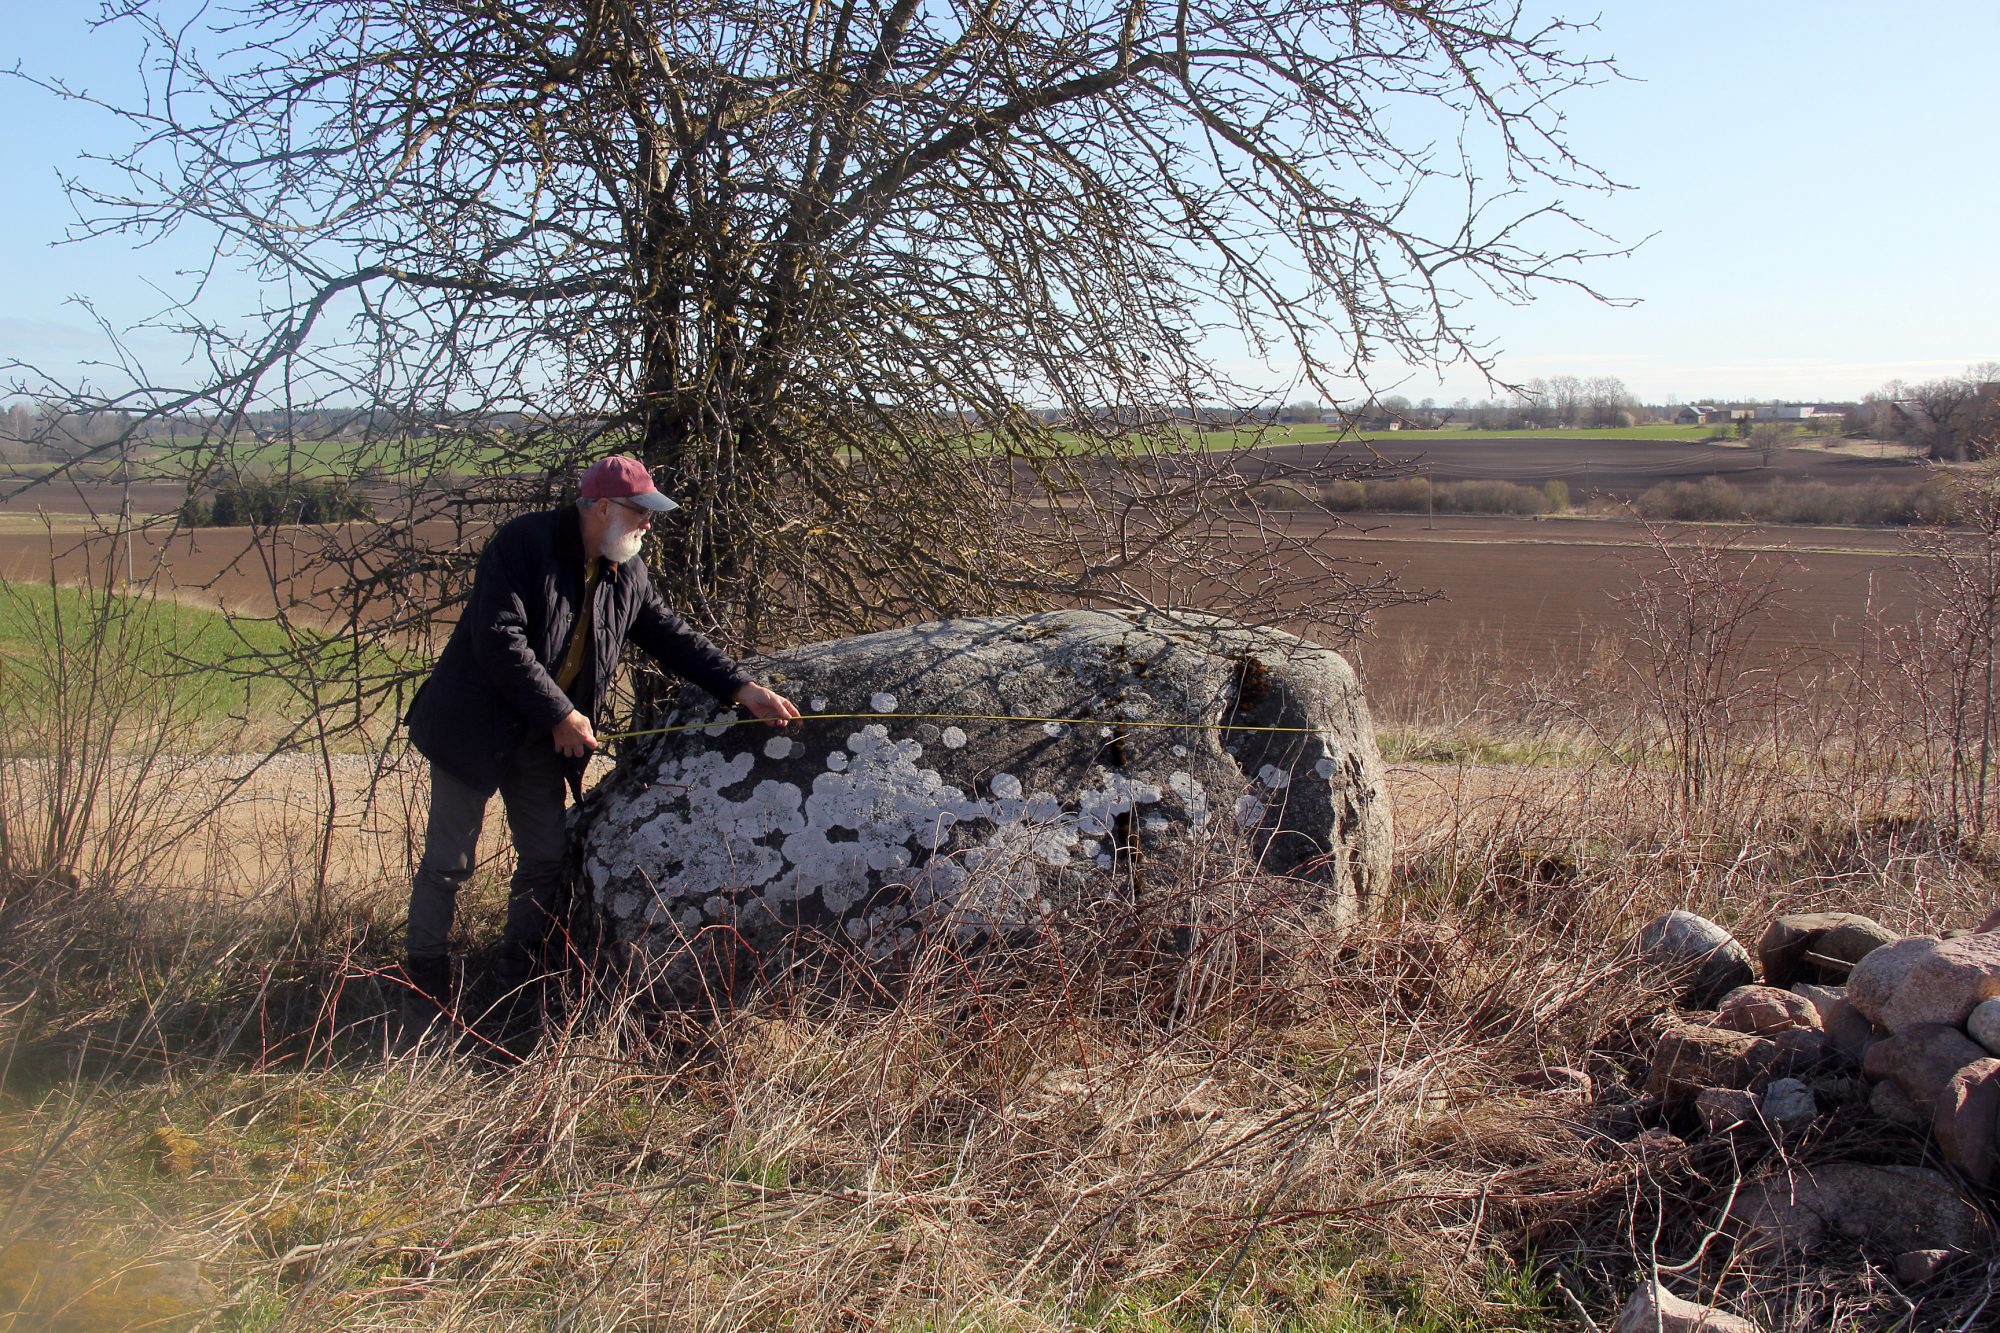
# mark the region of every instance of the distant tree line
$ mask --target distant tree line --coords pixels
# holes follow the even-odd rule
[[[1921,446],[1930,459],[1942,461],[1964,461],[1989,458],[2000,452],[2000,363],[1986,362],[1970,366],[1961,374],[1922,382],[1892,381],[1864,399],[1854,415],[1856,430],[1877,437]]]
[[[397,434],[417,442],[442,430],[455,435],[501,436],[528,427],[523,413],[497,412],[485,414],[469,426],[464,420],[367,408],[272,409],[242,412],[226,420],[216,415],[186,414],[155,416],[111,410],[75,411],[17,400],[0,411],[0,455],[22,461],[70,461],[126,441],[163,445],[185,438],[227,438],[252,444],[262,441],[334,441],[374,439]],[[580,420],[574,426],[584,430],[596,423]]]
[[[1341,408],[1340,415],[1361,428],[1439,429],[1449,425],[1481,430],[1598,429],[1634,426],[1646,419],[1646,411],[1617,376],[1580,377],[1564,375],[1529,380],[1509,397],[1476,401],[1462,397],[1446,407],[1429,397],[1414,401],[1401,394],[1378,395]],[[1315,403],[1294,403],[1282,410],[1279,420],[1318,420],[1319,408]]]
[[[316,524],[373,519],[373,506],[343,481],[253,477],[226,481],[209,494],[190,496],[181,509],[181,522],[192,527],[271,526],[283,524]]]

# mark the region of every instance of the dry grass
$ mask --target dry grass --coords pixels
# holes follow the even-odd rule
[[[401,887],[362,873],[309,916],[279,884],[246,895],[213,883],[10,895],[0,1292],[56,1327],[106,1327],[158,1317],[220,1327],[741,1328],[1531,1328],[1574,1326],[1557,1287],[1604,1315],[1655,1247],[1668,1260],[1692,1247],[1715,1165],[1683,1165],[1664,1182],[1615,1133],[1632,1030],[1659,1001],[1633,981],[1622,949],[1635,924],[1668,905],[1691,905],[1747,928],[1778,907],[1850,905],[1908,929],[1962,923],[1982,910],[1986,885],[1966,860],[1901,844],[1894,829],[1848,840],[1832,818],[1758,830],[1756,846],[1675,842],[1656,780],[1609,768],[1533,769],[1500,786],[1486,770],[1426,764],[1398,770],[1399,785],[1435,784],[1437,819],[1407,829],[1397,896],[1365,930],[1335,939],[1292,885],[1259,877],[1218,850],[1182,898],[1002,960],[935,953],[894,983],[775,986],[735,1012],[649,1016],[606,996],[580,1004],[525,1064],[440,1051],[384,1058],[381,916]],[[1164,928],[1191,923],[1193,944],[1163,948]]]
[[[1641,921],[1686,906],[1752,935],[1778,910],[1846,907],[1908,931],[1971,924],[1991,906],[1991,866],[1980,847],[1942,836],[1880,697],[1795,690],[1729,720],[1698,807],[1605,648],[1568,679],[1514,681],[1473,661],[1376,690],[1400,746],[1437,757],[1396,767],[1401,852],[1393,890],[1370,922],[1343,936],[1326,929],[1305,886],[1260,875],[1225,844],[1139,905],[999,957],[934,950],[903,974],[788,979],[729,1011],[650,1014],[616,993],[578,994],[525,1062],[471,1032],[458,1048],[383,1053],[418,776],[363,760],[272,768],[195,823],[160,819],[124,786],[95,797],[92,820],[148,854],[79,872],[17,861],[0,914],[0,1327],[1125,1330],[1525,1330],[1605,1324],[1634,1281],[1658,1268],[1680,1293],[1713,1295],[1782,1329],[1951,1327],[1978,1303],[1978,1286],[1940,1284],[1917,1316],[1895,1284],[1843,1254],[1812,1270],[1752,1263],[1703,1231],[1736,1179],[1771,1167],[1697,1147],[1663,1159],[1631,1145],[1651,1109],[1630,1088],[1660,996],[1635,979],[1625,945]],[[477,878],[466,921],[497,921],[504,855]],[[221,758],[177,773],[183,799],[231,768]],[[1806,1163],[1858,1150],[1831,1134],[1792,1149]],[[17,763],[8,815],[32,816]]]

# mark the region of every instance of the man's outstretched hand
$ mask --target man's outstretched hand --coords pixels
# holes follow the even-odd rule
[[[786,697],[757,682],[752,682],[742,687],[733,700],[753,715],[781,728],[788,727],[791,722],[801,716],[798,708]]]
[[[554,727],[552,734],[553,743],[558,752],[569,758],[585,757],[597,748],[597,742],[590,720],[578,710],[573,711]]]

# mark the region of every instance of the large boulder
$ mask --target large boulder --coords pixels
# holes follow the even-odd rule
[[[1872,1035],[1872,1024],[1847,1001],[1844,988],[1816,986],[1809,983],[1797,983],[1791,989],[1814,1006],[1821,1027],[1836,1050],[1848,1060],[1859,1062]]]
[[[1762,1034],[1793,1028],[1820,1028],[1818,1009],[1805,997],[1770,986],[1748,985],[1735,988],[1719,1000],[1716,1025],[1729,1030]]]
[[[1645,1084],[1646,1091],[1662,1098],[1670,1106],[1679,1108],[1706,1089],[1753,1089],[1760,1092],[1785,1061],[1776,1042],[1756,1035],[1715,1028],[1706,1024],[1673,1018],[1663,1024]]]
[[[1847,989],[1848,1001],[1876,1024],[1895,1033],[1918,1023],[1963,1024],[1981,1001],[2000,996],[2000,934],[1975,934],[1947,940],[1918,935],[1872,950],[1855,965]]]
[[[1309,879],[1328,919],[1343,925],[1363,915],[1387,883],[1393,833],[1383,770],[1358,678],[1341,656],[1290,635],[1207,618],[1069,611],[1016,619],[960,619],[788,650],[757,659],[751,669],[793,698],[807,714],[788,734],[742,724],[689,691],[666,722],[710,724],[655,737],[631,750],[579,810],[580,879],[620,954],[673,991],[715,983],[709,970],[725,955],[733,966],[834,944],[848,957],[873,965],[908,951],[920,938],[1007,939],[1037,932],[1071,912],[1142,896],[1223,837],[1240,838],[1266,871]]]

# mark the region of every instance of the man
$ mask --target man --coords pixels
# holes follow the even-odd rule
[[[480,556],[469,600],[429,679],[419,690],[406,717],[413,745],[431,761],[432,794],[423,854],[413,879],[406,940],[403,1040],[417,1038],[451,1007],[451,972],[447,949],[459,889],[471,873],[486,804],[496,789],[501,796],[518,858],[494,972],[500,991],[516,991],[539,971],[542,947],[564,903],[565,785],[580,795],[583,770],[597,742],[593,729],[624,641],[629,638],[667,669],[779,726],[799,715],[791,701],[749,678],[736,663],[661,602],[639,552],[654,515],[676,509],[637,459],[611,455],[584,472],[576,505],[513,519],[496,533]]]

